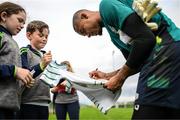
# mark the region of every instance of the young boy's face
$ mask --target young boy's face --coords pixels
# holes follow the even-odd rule
[[[27,36],[30,41],[31,46],[35,49],[38,50],[40,50],[44,48],[47,42],[49,33],[48,29],[44,28],[42,32],[39,32],[39,30],[34,31],[36,32],[31,33],[27,32]]]

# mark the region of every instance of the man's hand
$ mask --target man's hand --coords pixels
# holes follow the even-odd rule
[[[120,78],[120,77],[116,75],[114,76],[113,77],[109,79],[109,81],[105,83],[104,87],[114,92],[120,89],[121,89],[122,86],[125,80],[125,79]]]
[[[89,72],[89,77],[95,79],[106,79],[106,73],[103,72],[96,69],[97,70],[91,71],[93,72]]]
[[[111,77],[107,83],[105,83],[104,87],[114,92],[118,90],[119,88],[120,90],[122,86],[127,77],[129,77],[129,76],[134,74],[135,72],[135,70],[130,68],[125,64],[126,65],[122,65],[124,66],[120,69],[119,70],[115,75]]]

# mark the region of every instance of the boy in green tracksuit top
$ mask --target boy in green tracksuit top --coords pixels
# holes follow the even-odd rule
[[[25,89],[22,94],[21,101],[21,106],[20,113],[19,115],[20,119],[44,119],[48,120],[49,110],[48,112],[48,107],[50,100],[50,89],[46,84],[42,82],[39,78],[45,67],[49,64],[52,59],[52,57],[51,52],[46,53],[46,52],[42,50],[45,46],[48,40],[49,30],[49,28],[47,24],[41,21],[31,21],[27,26],[26,31],[26,35],[29,40],[30,40],[30,44],[26,47],[22,47],[21,49],[22,67],[28,69],[32,71],[34,71],[33,78],[35,78],[35,82],[33,87],[29,88],[25,88]]]

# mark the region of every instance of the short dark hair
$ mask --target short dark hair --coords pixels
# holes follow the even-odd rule
[[[89,11],[86,9],[83,9],[79,10],[74,13],[72,22],[74,30],[75,30],[76,32],[75,27],[77,23],[78,22],[82,19],[81,18],[80,14],[85,11]]]
[[[28,32],[32,33],[36,31],[37,30],[40,32],[42,32],[44,28],[47,28],[48,30],[48,32],[50,32],[49,29],[49,27],[45,22],[37,20],[33,20],[35,21],[32,21],[27,25],[26,32]]]
[[[13,14],[18,14],[18,13],[23,11],[25,14],[26,12],[24,9],[24,8],[17,4],[9,2],[4,2],[0,4],[0,15],[2,12],[6,12],[8,16],[11,16]],[[0,21],[2,21],[2,19],[0,16]]]

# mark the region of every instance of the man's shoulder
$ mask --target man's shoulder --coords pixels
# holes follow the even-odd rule
[[[112,5],[114,2],[117,2],[117,0],[109,1],[111,0],[102,0],[100,3],[100,8],[104,8],[105,6],[105,8]]]
[[[100,5],[103,5],[110,6],[117,3],[120,5],[121,5],[125,4],[124,0],[102,0],[100,3]]]
[[[116,22],[117,25],[118,23],[121,29],[121,24],[123,23],[127,16],[129,16],[133,11],[131,7],[131,3],[130,5],[129,0],[128,2],[124,0],[102,0],[101,4],[100,2],[100,6],[99,8],[100,14],[103,19],[105,22],[114,24]]]
[[[100,13],[101,12],[111,12],[111,10],[114,14],[120,12],[125,14],[124,11],[131,9],[132,4],[131,1],[119,0],[102,0],[99,6]],[[118,12],[115,12],[116,11]]]

